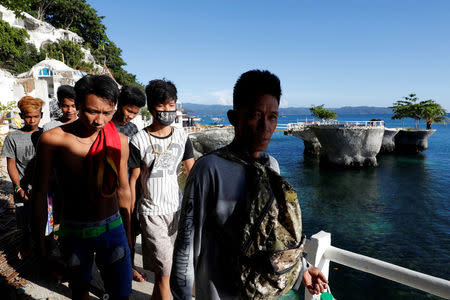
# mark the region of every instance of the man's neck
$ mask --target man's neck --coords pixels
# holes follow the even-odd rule
[[[73,134],[81,138],[88,138],[97,137],[100,131],[101,130],[93,130],[87,127],[77,119],[76,121],[72,122]]]
[[[160,123],[154,121],[148,128],[148,131],[153,135],[160,137],[164,137],[168,136],[172,132],[172,128],[170,125],[168,126],[161,125]]]
[[[32,128],[28,126],[23,126],[25,127],[21,128],[21,131],[27,133],[31,133],[36,132],[39,128],[40,127]]]
[[[260,157],[261,153],[262,152],[256,152],[250,151],[247,147],[243,147],[243,143],[239,142],[240,141],[233,140],[231,144],[229,146],[232,151],[244,157],[251,159],[256,159]]]
[[[63,116],[59,118],[58,121],[63,122],[61,123],[67,124],[72,122],[76,120],[77,119],[70,119]]]
[[[112,121],[116,124],[122,126],[127,124],[127,122],[123,121],[123,117],[118,114],[115,114],[113,117]]]

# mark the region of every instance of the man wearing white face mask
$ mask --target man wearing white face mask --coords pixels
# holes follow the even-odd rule
[[[188,174],[194,163],[194,156],[191,142],[183,129],[170,126],[176,118],[176,109],[177,91],[175,86],[172,82],[165,80],[151,80],[146,88],[147,106],[153,117],[153,123],[136,134],[130,142],[130,149],[129,168],[131,169],[130,182],[133,209],[135,201],[138,201],[137,207],[142,233],[143,267],[155,273],[155,284],[152,299],[171,299],[169,278],[172,262],[173,245],[177,233],[180,205],[182,196],[178,186],[177,175],[180,164],[182,161]],[[136,187],[137,183],[141,191],[139,199],[136,199]]]

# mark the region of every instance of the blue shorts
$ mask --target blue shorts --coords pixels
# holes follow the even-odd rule
[[[123,297],[127,297],[131,294],[132,288],[132,270],[128,243],[123,225],[121,225],[104,233],[97,237],[84,239],[75,237],[63,237],[63,250],[68,260],[68,264],[69,278],[71,286],[88,286],[92,279],[92,271],[95,252],[95,261],[100,271],[106,292],[113,298]]]

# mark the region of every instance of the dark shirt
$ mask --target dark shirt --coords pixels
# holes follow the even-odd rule
[[[118,125],[117,123],[113,122],[119,132],[125,135],[129,138],[129,140],[138,132],[138,128],[137,127],[134,123],[130,122],[124,125]]]

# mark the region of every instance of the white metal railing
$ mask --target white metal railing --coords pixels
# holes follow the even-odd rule
[[[279,124],[276,129],[285,130],[289,130],[304,129],[305,127],[312,126],[340,125],[341,126],[350,126],[373,127],[384,127],[384,121],[347,121],[327,120],[320,121],[302,122],[283,124]]]
[[[364,272],[373,274],[415,288],[448,299],[450,298],[450,281],[440,278],[431,276],[376,259],[331,246],[331,234],[323,231],[312,236],[306,245],[305,250],[309,262],[321,269],[322,273],[328,278],[330,260],[338,263]],[[305,288],[305,300],[309,300],[314,299]]]
[[[384,127],[384,121],[337,121],[337,124],[342,125],[356,126],[375,127]]]
[[[232,126],[230,125],[210,125],[206,126],[193,126],[183,127],[184,131],[187,133],[192,133],[199,132],[207,130],[215,129],[228,128]]]

